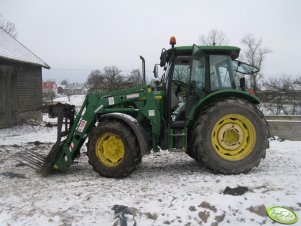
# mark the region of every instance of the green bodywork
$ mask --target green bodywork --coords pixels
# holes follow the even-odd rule
[[[78,157],[80,153],[80,149],[98,120],[101,120],[101,116],[110,113],[123,113],[132,116],[140,123],[145,123],[147,128],[146,133],[151,135],[152,149],[157,150],[158,148],[156,145],[160,135],[161,123],[161,117],[163,109],[163,101],[164,92],[154,91],[149,86],[142,86],[140,87],[134,88],[107,93],[93,94],[88,94],[81,108],[76,117],[72,126],[69,130],[67,137],[64,141],[60,152],[54,167],[56,169],[61,169],[70,166],[74,158]]]
[[[214,102],[222,97],[223,98],[231,97],[235,97],[249,100],[251,102],[258,104],[260,103],[259,99],[255,96],[251,94],[247,91],[243,91],[230,89],[222,89],[224,90],[219,90],[209,94],[203,98],[199,100],[197,104],[192,107],[189,111],[187,118],[187,123],[191,122],[194,118],[195,114],[198,109],[199,108],[206,105],[206,104]]]
[[[236,97],[246,99],[254,103],[258,104],[260,100],[247,91],[238,88],[213,90],[207,90],[193,104],[186,107],[189,102],[189,95],[186,96],[186,102],[182,108],[183,117],[179,121],[171,119],[173,113],[170,109],[171,95],[170,96],[171,88],[172,74],[172,70],[166,70],[165,75],[162,77],[161,84],[155,87],[143,86],[111,92],[94,94],[88,94],[72,125],[69,129],[66,139],[62,143],[61,148],[57,156],[56,161],[53,166],[54,169],[62,169],[71,165],[74,159],[80,155],[80,150],[82,146],[91,133],[98,121],[102,120],[105,115],[109,113],[120,113],[128,115],[138,123],[142,130],[145,132],[148,145],[148,150],[139,150],[143,153],[148,153],[152,150],[156,152],[160,150],[160,148],[173,150],[174,149],[185,151],[189,143],[189,132],[192,128],[196,114],[205,106],[210,103],[222,98]],[[173,68],[178,56],[191,56],[193,51],[194,46],[184,46],[162,51],[161,61],[168,68]],[[236,47],[216,46],[200,47],[207,55],[213,54],[230,56],[233,61],[238,57],[240,49]],[[192,89],[188,83],[187,90]]]

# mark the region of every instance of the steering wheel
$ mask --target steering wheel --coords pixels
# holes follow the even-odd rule
[[[171,81],[176,85],[176,89],[175,93],[177,97],[178,95],[182,90],[182,88],[188,88],[189,86],[189,85],[179,80],[175,80]]]
[[[178,86],[187,87],[188,87],[188,84],[185,83],[179,80],[175,80],[171,81],[178,87]]]

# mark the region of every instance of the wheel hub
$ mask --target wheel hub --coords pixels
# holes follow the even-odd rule
[[[242,115],[236,114],[230,114],[222,117],[216,122],[213,128],[211,136],[212,145],[216,153],[221,157],[226,160],[235,161],[243,159],[251,153],[256,142],[256,134],[255,129],[252,123],[249,119]]]
[[[228,123],[228,124],[223,125],[220,129],[218,133],[218,140],[220,145],[224,148],[229,150],[233,150],[237,148],[242,142],[244,138],[244,135],[242,129],[237,125],[232,123]]]
[[[114,167],[120,164],[124,156],[125,152],[123,141],[120,138],[120,137],[115,134],[108,133],[104,133],[98,140],[96,144],[96,154],[99,160],[100,161],[104,164],[109,167]]]

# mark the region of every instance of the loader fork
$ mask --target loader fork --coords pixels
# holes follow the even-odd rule
[[[59,103],[57,104],[44,107],[48,109],[46,110],[57,116],[58,120],[57,121],[57,139],[55,143],[52,147],[48,155],[44,155],[35,151],[21,153],[19,157],[18,161],[30,167],[35,169],[44,176],[47,176],[52,170],[53,165],[55,162],[64,142],[62,142],[62,137],[67,136],[68,132],[72,125],[74,121],[75,109],[75,105],[63,104]]]
[[[75,107],[74,105],[64,104],[59,103],[55,105],[55,109],[54,110],[56,113],[58,117],[57,128],[57,139],[56,143],[60,143],[62,137],[67,136],[69,128],[73,125],[75,112]],[[64,131],[63,129],[64,126]]]

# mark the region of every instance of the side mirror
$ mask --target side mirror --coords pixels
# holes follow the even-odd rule
[[[154,67],[153,71],[155,79],[156,78],[158,78],[158,65],[160,64],[155,64]]]
[[[167,50],[163,48],[161,52],[160,61],[160,66],[163,67],[166,65],[168,58],[169,55]]]

